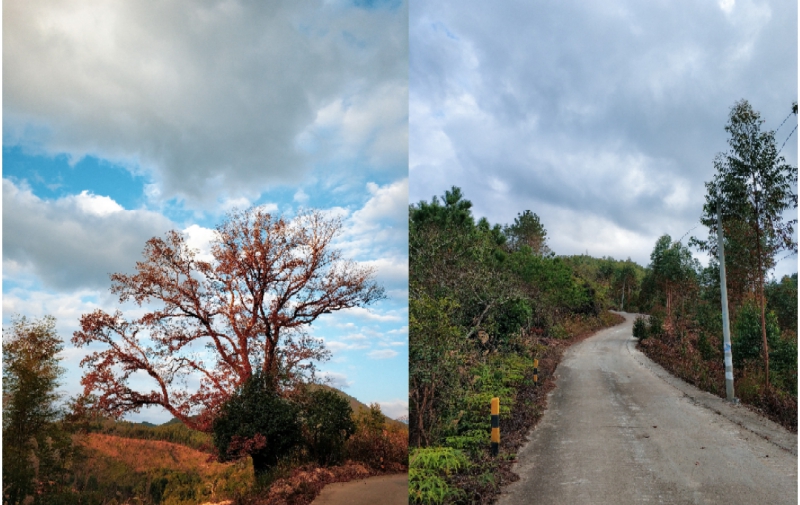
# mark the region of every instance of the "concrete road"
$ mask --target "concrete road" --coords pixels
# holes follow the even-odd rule
[[[379,504],[392,505],[408,505],[408,474],[395,474],[391,475],[373,477],[350,482],[327,484],[311,505],[375,505]]]
[[[797,436],[739,406],[734,406],[672,377],[636,349],[631,333],[634,315],[624,314],[625,324],[604,330],[568,350],[556,371],[556,388],[549,398],[547,411],[519,453],[513,469],[522,478],[506,488],[499,501],[499,505],[538,504],[711,504],[798,504]]]

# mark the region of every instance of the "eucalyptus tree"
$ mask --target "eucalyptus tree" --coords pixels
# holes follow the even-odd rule
[[[725,130],[729,133],[729,151],[717,154],[714,160],[715,174],[713,179],[706,183],[707,193],[701,221],[709,230],[709,240],[693,240],[699,247],[717,256],[717,212],[721,213],[726,240],[726,256],[729,256],[727,242],[732,242],[747,258],[754,283],[752,291],[759,304],[766,386],[769,387],[769,353],[766,327],[764,286],[767,274],[775,265],[777,255],[784,251],[797,252],[797,243],[793,236],[797,219],[785,216],[788,210],[797,208],[797,169],[786,162],[776,146],[774,131],[761,131],[764,121],[745,99],[732,106]]]

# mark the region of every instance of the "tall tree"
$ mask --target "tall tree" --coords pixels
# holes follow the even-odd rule
[[[755,294],[760,308],[765,380],[769,388],[769,354],[766,324],[764,286],[767,273],[774,267],[776,254],[786,250],[797,252],[797,244],[793,238],[794,229],[797,219],[785,219],[784,212],[791,208],[797,208],[797,168],[787,164],[777,149],[774,131],[761,131],[762,119],[746,100],[741,100],[733,106],[725,129],[730,135],[728,142],[730,150],[716,156],[714,162],[716,172],[712,181],[706,183],[707,193],[701,222],[709,228],[710,234],[708,241],[695,241],[716,256],[717,210],[721,211],[724,231],[731,240],[740,242],[745,250],[749,251],[751,260],[751,271],[755,272]]]
[[[211,247],[211,261],[200,259],[182,234],[174,231],[146,243],[143,261],[137,263],[135,275],[112,274],[112,292],[119,295],[120,304],[131,300],[149,308],[143,316],[126,319],[120,311],[110,314],[100,310],[81,316],[81,328],[71,340],[79,347],[95,343],[105,344],[106,348],[89,354],[81,363],[88,369],[82,380],[85,394],[97,392],[99,409],[116,416],[148,406],[161,406],[191,428],[208,431],[215,412],[257,369],[283,391],[314,373],[314,362],[328,357],[321,341],[311,338],[304,330],[322,314],[375,302],[383,297],[383,289],[373,281],[374,270],[343,259],[332,244],[342,227],[341,221],[312,210],[288,220],[256,208],[231,214],[218,227]],[[137,391],[128,384],[134,372],[150,378],[155,385],[151,391]],[[199,389],[187,392],[184,379],[192,376],[200,379]]]
[[[528,246],[535,254],[542,255],[548,254],[550,250],[546,243],[546,237],[547,233],[537,214],[533,213],[530,210],[526,210],[515,218],[513,224],[506,226],[504,231],[509,238],[509,248],[512,250],[518,250],[523,246]]]
[[[27,497],[48,496],[59,482],[64,470],[64,462],[71,448],[69,438],[56,423],[59,413],[57,408],[59,377],[63,372],[57,355],[64,347],[55,330],[55,319],[48,315],[40,319],[31,321],[23,317],[13,320],[11,330],[3,335],[3,503],[22,503]]]
[[[628,303],[630,303],[630,295],[638,286],[638,281],[635,268],[633,262],[629,259],[620,265],[614,272],[614,283],[620,292],[620,310],[625,311],[625,305],[626,295],[627,293]]]
[[[679,297],[687,283],[695,279],[699,264],[693,259],[690,251],[679,242],[672,242],[671,237],[665,234],[658,239],[651,255],[651,270],[653,278],[664,294],[668,318],[672,316],[675,298]]]

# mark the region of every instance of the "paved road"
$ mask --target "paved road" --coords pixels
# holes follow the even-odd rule
[[[637,350],[631,334],[633,315],[623,314],[627,320],[624,324],[603,331],[568,350],[556,371],[557,385],[549,399],[547,411],[519,454],[514,470],[522,479],[506,487],[498,505],[538,504],[714,504],[737,505],[798,503],[797,436],[757,417],[743,407],[734,407],[671,377]]]
[[[395,474],[391,475],[374,477],[343,483],[328,484],[311,504],[313,505],[408,505],[408,474]]]

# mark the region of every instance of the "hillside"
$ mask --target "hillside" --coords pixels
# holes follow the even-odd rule
[[[316,388],[329,390],[333,391],[348,400],[355,416],[357,416],[361,411],[369,410],[369,406],[361,402],[344,392],[336,388],[322,384],[317,385],[311,385],[312,390]],[[388,427],[407,430],[408,426],[404,423],[390,418],[384,415],[385,420]]]
[[[84,503],[108,503],[108,497],[115,497],[116,502],[123,503],[145,499],[147,503],[168,503],[178,505],[198,503],[232,498],[245,492],[253,485],[252,468],[248,461],[236,463],[217,463],[208,454],[179,444],[156,440],[134,439],[96,433],[75,435],[74,441],[80,455],[73,468],[74,487],[81,495]]]

